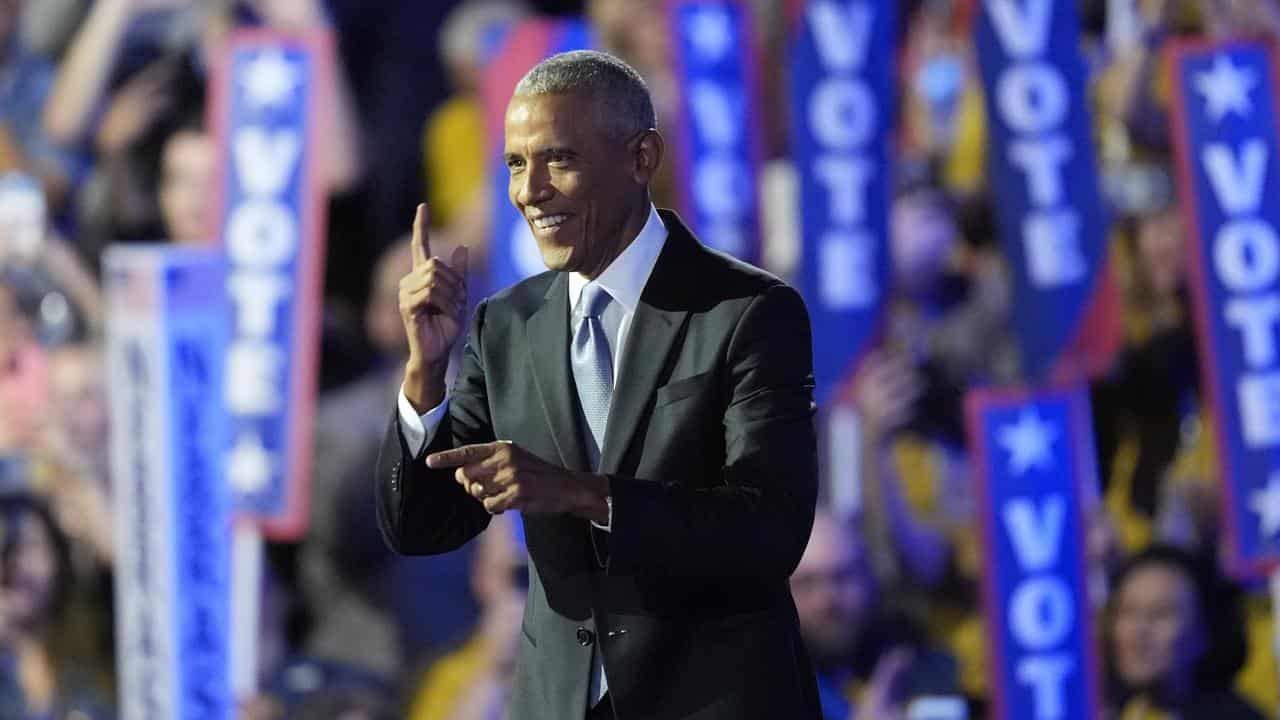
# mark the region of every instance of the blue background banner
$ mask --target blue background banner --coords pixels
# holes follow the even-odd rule
[[[1098,188],[1076,0],[981,0],[976,29],[977,54],[985,90],[993,197],[1003,250],[1009,261],[1014,288],[1012,323],[1020,346],[1023,375],[1033,382],[1070,368],[1099,373],[1107,367],[1121,340],[1117,310],[1107,307],[1113,300],[1107,269],[1107,223]]]
[[[225,404],[229,419],[227,474],[239,513],[267,522],[274,537],[299,537],[305,527],[319,337],[320,284],[324,254],[324,213],[327,200],[317,182],[318,89],[332,69],[332,47],[326,35],[295,37],[264,31],[240,31],[226,45],[217,67],[210,113],[222,160],[217,238],[229,259],[227,289],[234,320],[226,367]]]
[[[734,0],[668,0],[668,13],[675,54],[675,76],[680,98],[680,113],[674,124],[678,128],[671,158],[676,164],[676,181],[680,193],[682,218],[704,244],[752,263],[760,262],[758,186],[760,115],[756,101],[754,40],[750,28],[749,8]]]
[[[1175,51],[1175,145],[1179,162],[1180,195],[1193,242],[1190,263],[1205,390],[1214,412],[1221,477],[1227,491],[1226,516],[1234,571],[1241,574],[1257,574],[1280,558],[1280,371],[1276,327],[1280,320],[1280,223],[1280,175],[1274,166],[1280,155],[1280,138],[1277,134],[1273,53],[1261,43],[1232,43],[1219,45],[1185,44]]]
[[[1087,489],[1098,487],[1086,391],[1080,387],[1034,393],[972,392],[967,399],[968,424],[978,488],[977,499],[982,525],[983,595],[989,634],[996,641],[990,646],[991,690],[997,717],[1006,720],[1089,720],[1100,717],[1098,669],[1087,582],[1083,499],[1096,497]]]
[[[799,179],[799,208],[802,250],[800,286],[808,306],[814,337],[814,365],[819,403],[825,405],[881,331],[891,282],[886,223],[893,185],[890,152],[895,110],[892,39],[897,28],[893,0],[811,0],[805,3],[790,52],[792,151]]]

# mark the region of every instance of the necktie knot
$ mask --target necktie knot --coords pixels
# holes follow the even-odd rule
[[[591,283],[584,287],[578,305],[580,317],[585,318],[598,318],[602,316],[612,299],[609,293],[601,286]]]

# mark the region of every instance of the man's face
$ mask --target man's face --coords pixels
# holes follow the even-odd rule
[[[629,220],[642,205],[644,183],[648,180],[637,168],[636,155],[628,151],[628,141],[602,127],[600,108],[590,99],[576,94],[523,96],[513,98],[506,112],[504,160],[510,172],[509,198],[528,223],[547,267],[553,270],[577,272],[595,278],[617,254],[621,245],[631,239],[623,236]]]
[[[1199,611],[1192,583],[1181,573],[1169,567],[1152,565],[1134,571],[1118,590],[1112,618],[1113,650],[1117,672],[1123,681],[1131,687],[1148,687],[1173,677],[1186,676],[1202,652],[1202,640],[1199,628]]]

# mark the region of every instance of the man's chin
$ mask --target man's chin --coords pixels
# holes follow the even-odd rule
[[[560,272],[571,272],[577,270],[577,265],[574,260],[571,248],[553,248],[547,249],[543,248],[541,252],[543,262],[549,270]]]

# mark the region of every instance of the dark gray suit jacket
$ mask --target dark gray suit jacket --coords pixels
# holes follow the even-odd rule
[[[524,515],[527,542],[533,568],[510,716],[517,720],[577,720],[585,715],[592,644],[600,644],[617,718],[633,719],[761,720],[820,718],[815,679],[801,640],[788,581],[808,540],[817,496],[816,442],[813,422],[811,337],[807,313],[798,294],[773,276],[700,245],[674,213],[660,211],[669,235],[634,314],[612,402],[600,470],[611,477],[612,533],[594,530],[586,520],[564,515]],[[566,274],[547,271],[481,302],[470,329],[448,414],[425,452],[506,438],[551,463],[586,470],[583,429],[569,366],[570,332]],[[452,479],[452,471],[432,471],[407,451],[394,411],[377,466],[378,521],[389,544],[400,553],[429,554],[453,550],[484,530],[491,516]]]

